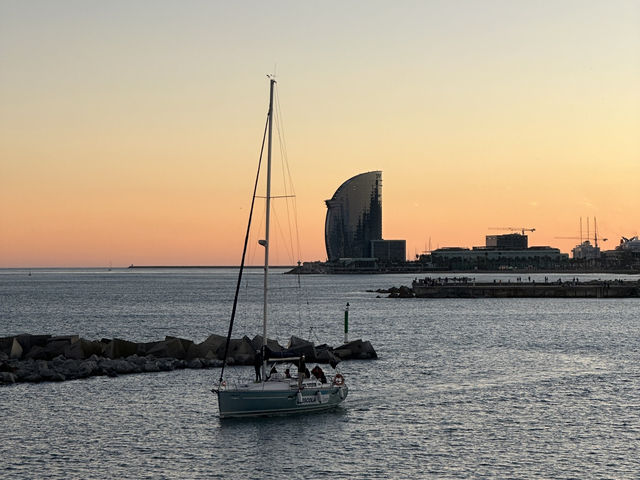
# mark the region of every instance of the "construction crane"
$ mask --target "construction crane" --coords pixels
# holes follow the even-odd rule
[[[608,240],[607,238],[598,238],[596,218],[594,216],[594,235],[593,239],[595,247],[598,247],[598,241],[604,242]],[[585,239],[582,235],[582,218],[580,218],[580,237],[553,237],[559,239],[567,239],[580,240],[581,244]],[[589,219],[587,216],[587,234],[586,239],[587,241],[591,240],[589,237]]]
[[[537,229],[534,228],[510,227],[489,227],[489,229],[494,230],[502,230],[517,231],[515,232],[520,231],[523,236],[527,230],[529,232],[533,232]]]
[[[564,239],[579,240],[582,242],[591,240],[590,238],[578,237],[553,237],[556,239]],[[608,238],[598,238],[595,234],[593,239],[595,247],[599,246],[598,245],[598,241],[603,242],[608,241]]]
[[[565,239],[580,240],[580,242],[588,241],[592,240],[590,238],[580,237],[553,237],[556,239]],[[608,238],[598,238],[597,234],[595,234],[593,239],[595,248],[596,247],[598,247],[598,241],[603,242],[609,241],[608,240]]]

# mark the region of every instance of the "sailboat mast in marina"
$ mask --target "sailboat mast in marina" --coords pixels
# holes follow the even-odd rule
[[[225,349],[223,364],[218,385],[212,391],[217,394],[220,418],[278,415],[323,411],[335,408],[345,399],[348,393],[348,388],[342,375],[338,373],[327,378],[323,372],[311,379],[305,364],[305,357],[293,352],[283,351],[272,351],[267,344],[268,307],[269,303],[269,256],[270,246],[271,186],[272,142],[274,108],[274,91],[277,81],[270,76],[269,104],[265,134],[267,138],[266,202],[265,217],[265,238],[258,242],[265,248],[264,265],[262,349],[256,353],[258,359],[262,359],[260,380],[252,383],[226,381],[224,374],[240,288],[257,188],[260,169],[256,178],[244,246]],[[286,363],[297,368],[297,375],[275,373],[267,376],[269,363]]]

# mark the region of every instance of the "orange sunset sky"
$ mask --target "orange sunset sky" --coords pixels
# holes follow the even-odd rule
[[[407,257],[431,247],[483,245],[490,227],[535,227],[529,245],[552,245],[567,253],[578,241],[554,238],[579,235],[579,219],[597,217],[599,235],[610,239],[601,246],[613,249],[621,238],[640,234],[640,1],[401,1],[281,2],[155,1],[65,2],[1,0],[0,5],[0,267],[171,265],[233,265],[239,262],[268,99],[268,73],[276,72],[289,164],[296,189],[301,261],[325,260],[324,235],[325,201],[347,177],[370,170],[383,170],[383,237],[407,240]],[[276,249],[272,263],[289,264],[293,259]],[[252,246],[250,263],[261,262]]]

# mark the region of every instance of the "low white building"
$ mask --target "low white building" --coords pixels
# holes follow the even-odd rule
[[[593,246],[589,240],[587,240],[572,249],[573,259],[580,260],[586,260],[586,261],[598,259],[601,257],[601,252],[599,247]]]

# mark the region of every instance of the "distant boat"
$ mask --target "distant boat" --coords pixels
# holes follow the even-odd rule
[[[217,394],[220,418],[277,415],[324,411],[335,408],[347,397],[348,389],[343,376],[339,373],[327,378],[322,371],[315,368],[315,378],[311,378],[305,365],[305,357],[287,352],[273,352],[267,346],[268,281],[269,261],[270,209],[271,197],[271,167],[273,103],[275,79],[270,77],[270,85],[269,108],[267,120],[268,131],[267,154],[267,169],[265,239],[259,242],[265,249],[263,297],[264,295],[262,348],[256,355],[257,361],[256,368],[259,379],[253,383],[232,383],[224,378],[225,369],[244,264],[252,213],[256,195],[254,191],[242,258],[226,344],[223,363],[218,386],[211,390]],[[275,368],[271,369],[272,374],[266,375],[270,364],[275,367],[276,363],[287,363],[296,367],[295,375],[290,375],[288,367],[284,373],[275,373]]]

